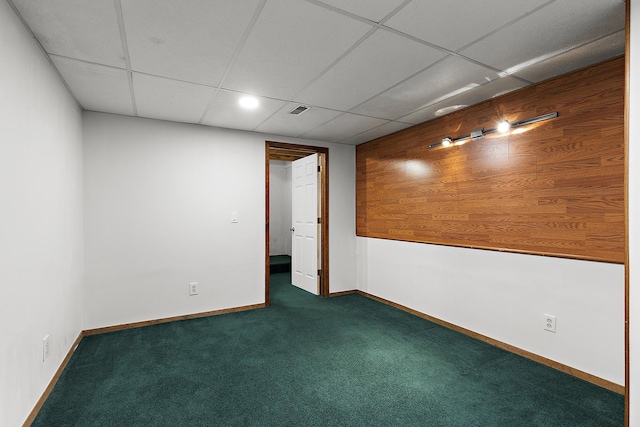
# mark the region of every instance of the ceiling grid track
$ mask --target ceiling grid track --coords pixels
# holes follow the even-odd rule
[[[133,82],[133,78],[126,34],[124,23],[124,19],[122,9],[121,0],[114,0],[114,3],[116,11],[116,15],[119,29],[123,52],[127,70],[127,74],[131,98],[134,116],[138,116],[138,112]]]
[[[379,29],[375,27],[371,29],[357,41],[348,49],[328,66],[304,86],[287,101],[285,102],[292,102],[301,93],[317,81],[349,54],[358,46],[362,43]],[[283,107],[277,110],[251,130],[254,131],[284,109],[289,108],[287,103]],[[332,119],[333,120],[338,117],[344,115],[344,111],[340,115]],[[340,109],[335,111],[341,111]],[[308,131],[314,130],[312,129]]]
[[[85,109],[78,99],[71,89],[62,75],[51,59],[50,55],[46,51],[42,45],[40,41],[36,36],[33,31],[27,23],[15,5],[12,0],[7,0],[7,2],[21,22],[23,26],[29,33],[32,38],[47,59],[51,66],[71,97],[72,97],[76,104],[83,110]]]
[[[218,85],[211,97],[202,115],[197,123],[201,124],[213,105],[214,101],[233,67],[238,57],[245,45],[257,21],[263,10],[267,0],[261,0],[256,9],[237,47],[234,52],[233,56]]]
[[[332,6],[326,4],[316,0],[306,0],[307,2],[324,8],[356,20],[372,26],[372,28],[346,51],[312,80],[293,96],[291,102],[301,93],[317,81],[362,43],[379,29],[386,29],[383,24],[389,19],[396,14],[413,0],[406,0],[389,13],[379,22],[375,22]],[[343,116],[348,113],[343,111],[341,114],[321,124],[298,135],[300,137],[326,124]],[[275,112],[253,129],[255,130],[274,116],[287,107],[286,104],[283,108]],[[363,116],[363,115],[349,112],[349,114],[353,114]],[[356,136],[352,134],[349,138]]]
[[[450,104],[471,105],[622,54],[624,44],[621,0],[536,0],[506,3],[499,11],[486,8],[493,0],[465,0],[460,2],[403,0],[376,2],[325,0],[252,0],[248,2],[194,2],[180,6],[171,0],[151,0],[63,3],[10,0],[6,1],[38,45],[80,108],[111,113],[162,119],[354,145],[433,118]],[[253,112],[242,112],[237,101],[244,95],[253,95],[262,105]],[[286,113],[302,105],[313,109],[294,121]]]

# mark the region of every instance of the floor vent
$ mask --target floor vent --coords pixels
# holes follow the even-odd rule
[[[299,115],[308,110],[310,107],[300,105],[289,112],[289,114],[294,115]]]

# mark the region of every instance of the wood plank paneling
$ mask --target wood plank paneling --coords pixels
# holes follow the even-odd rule
[[[356,203],[358,236],[518,252],[619,263],[623,263],[625,242],[624,197],[624,58],[620,57],[525,88],[361,145],[356,147]],[[493,129],[500,120],[518,121],[558,111],[558,118],[513,129],[508,135],[488,134],[484,139],[450,147],[427,148],[445,136],[456,137],[481,127]]]

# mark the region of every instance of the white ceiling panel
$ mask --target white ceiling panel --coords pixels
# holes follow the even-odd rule
[[[192,123],[197,123],[204,112],[213,94],[215,89],[205,86],[136,73],[133,74],[134,93],[139,115],[143,117]]]
[[[543,4],[549,0],[530,0],[524,1],[502,0],[485,0],[463,1],[440,0],[418,1],[414,0],[386,22],[385,25],[450,50],[455,51]]]
[[[257,108],[253,109],[244,109],[239,105],[239,101],[245,94],[223,90],[220,90],[216,95],[210,109],[203,120],[202,124],[221,127],[229,127],[244,130],[252,130],[273,114],[284,106],[286,102],[267,98],[257,97],[259,104]]]
[[[343,144],[355,145],[369,141],[407,128],[413,125],[405,123],[392,121],[384,124],[380,126],[343,140],[338,141]]]
[[[127,71],[117,68],[104,66],[52,55],[51,59],[71,90],[85,110],[131,115],[134,113]]]
[[[449,56],[426,70],[355,108],[353,112],[361,114],[393,120],[411,113],[424,107],[480,86],[499,77],[495,71],[489,69],[455,56]]]
[[[625,48],[625,31],[623,30],[588,44],[551,58],[526,67],[515,74],[532,82],[539,82],[547,79],[556,76],[605,60],[611,57],[613,53],[619,55],[624,54]]]
[[[357,47],[345,58],[296,97],[296,101],[338,109],[346,111],[361,103],[425,68],[445,56],[443,52],[384,30],[378,30]]]
[[[258,132],[297,137],[329,121],[338,116],[342,112],[317,107],[313,107],[299,115],[291,115],[289,112],[299,106],[299,103],[290,102],[287,106],[279,111],[265,122],[255,129]]]
[[[369,25],[313,4],[296,0],[270,0],[265,6],[244,47],[223,86],[226,89],[283,99],[289,99],[300,90],[346,51],[371,28]]]
[[[132,70],[191,82],[218,86],[258,5],[259,0],[196,0],[186,1],[164,0],[122,0],[123,12]]]
[[[316,139],[331,142],[337,142],[351,137],[358,134],[369,130],[387,123],[385,120],[346,113],[302,135],[303,138]]]
[[[125,62],[115,8],[113,1],[59,0],[40,1],[26,0],[13,0],[13,2],[41,44],[48,53],[124,68]]]
[[[324,3],[365,18],[378,23],[396,8],[402,4],[404,0],[322,0],[322,3]]]
[[[203,0],[7,0],[52,59],[73,94],[85,109],[275,134],[354,144],[400,129],[407,123],[416,124],[433,119],[436,110],[452,105],[478,103],[497,95],[620,55],[624,51],[625,0],[611,0]],[[263,97],[261,108],[254,111],[237,111],[235,95],[239,92]],[[300,103],[312,108],[298,117],[286,114]]]
[[[512,74],[516,73],[530,65],[538,63],[568,50],[623,29],[625,9],[624,2],[620,0],[566,0],[555,2],[524,18],[515,25],[508,26],[475,44],[461,51],[462,54]]]
[[[449,106],[458,105],[472,105],[512,91],[526,86],[526,83],[512,77],[506,76],[476,88],[431,105],[397,120],[404,122],[418,124],[436,118],[436,111]]]

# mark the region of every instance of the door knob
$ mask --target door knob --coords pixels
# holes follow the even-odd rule
[[[295,232],[295,228],[293,227],[291,227],[290,230],[291,232]]]

